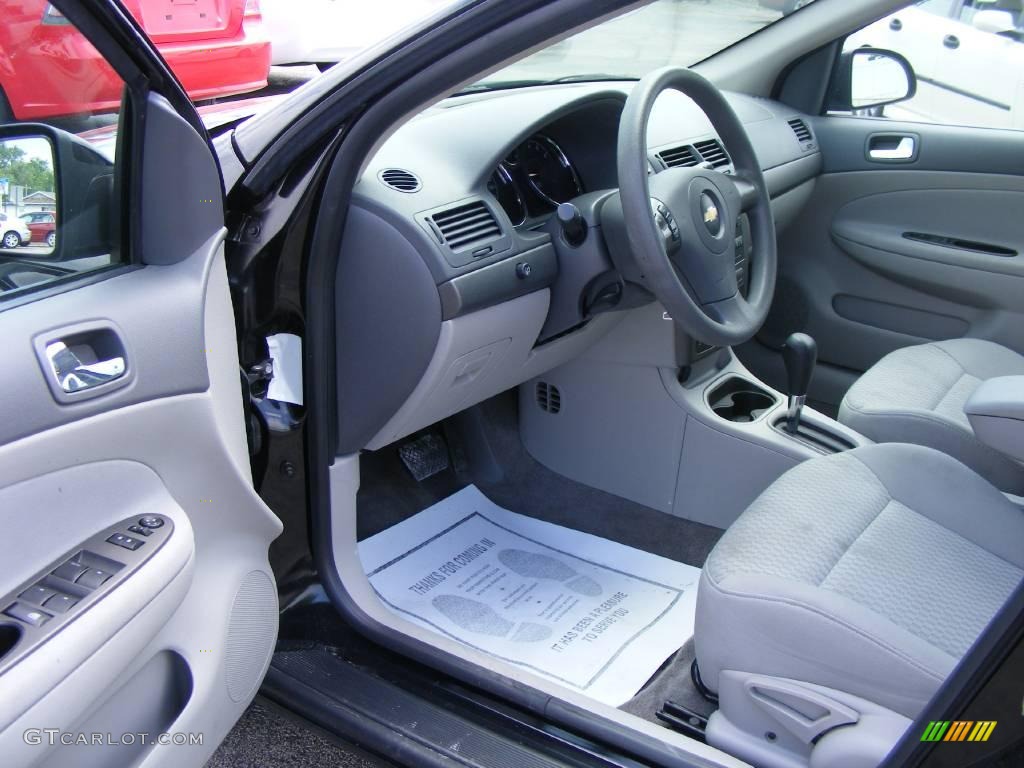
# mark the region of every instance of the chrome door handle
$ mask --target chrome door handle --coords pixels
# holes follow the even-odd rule
[[[115,380],[123,376],[126,370],[126,364],[124,356],[115,356],[102,360],[84,361],[63,341],[59,340],[46,344],[45,353],[50,365],[53,376],[61,390],[66,393],[80,392]]]
[[[896,146],[873,146],[869,148],[868,154],[870,159],[875,160],[910,160],[915,156],[916,148],[916,143],[914,137],[910,136],[901,136]]]

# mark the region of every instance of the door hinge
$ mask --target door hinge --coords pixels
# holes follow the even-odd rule
[[[249,388],[249,392],[251,396],[261,399],[266,397],[269,385],[274,376],[274,367],[272,359],[268,358],[257,363],[251,365],[244,371],[244,375]]]
[[[232,242],[243,244],[253,244],[261,242],[262,230],[262,218],[254,214],[242,214],[235,225],[231,230],[229,234],[228,239]]]

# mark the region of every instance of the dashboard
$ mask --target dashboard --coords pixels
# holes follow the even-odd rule
[[[612,322],[607,316],[653,300],[637,275],[612,261],[601,230],[601,207],[616,192],[618,124],[632,82],[552,85],[473,94],[446,99],[403,124],[382,143],[355,185],[339,261],[337,287],[338,384],[341,451],[379,447],[570,359]],[[782,227],[805,202],[822,165],[811,119],[776,101],[726,93],[761,162],[777,223]],[[686,96],[670,90],[660,96],[651,113],[647,136],[649,174],[680,165],[701,165],[731,173],[730,156],[704,113]],[[580,244],[569,244],[555,213],[560,204],[572,202],[586,235]],[[738,277],[746,247],[738,228],[736,257]]]

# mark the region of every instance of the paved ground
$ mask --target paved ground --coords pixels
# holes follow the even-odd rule
[[[387,768],[387,764],[339,742],[332,737],[258,697],[250,706],[206,765],[206,768]]]
[[[13,256],[23,258],[32,259],[36,257],[46,257],[50,255],[52,249],[44,245],[35,244],[27,246],[23,246],[10,250],[0,248],[0,255],[7,256]]]

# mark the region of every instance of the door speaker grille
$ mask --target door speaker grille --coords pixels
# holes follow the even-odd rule
[[[561,397],[559,389],[557,387],[546,382],[538,382],[536,386],[536,397],[538,406],[544,411],[553,414],[557,414],[561,408]]]
[[[278,607],[276,587],[264,571],[254,570],[244,578],[234,599],[229,622],[225,662],[226,683],[229,696],[235,703],[248,698],[259,684],[273,652],[278,620]]]

